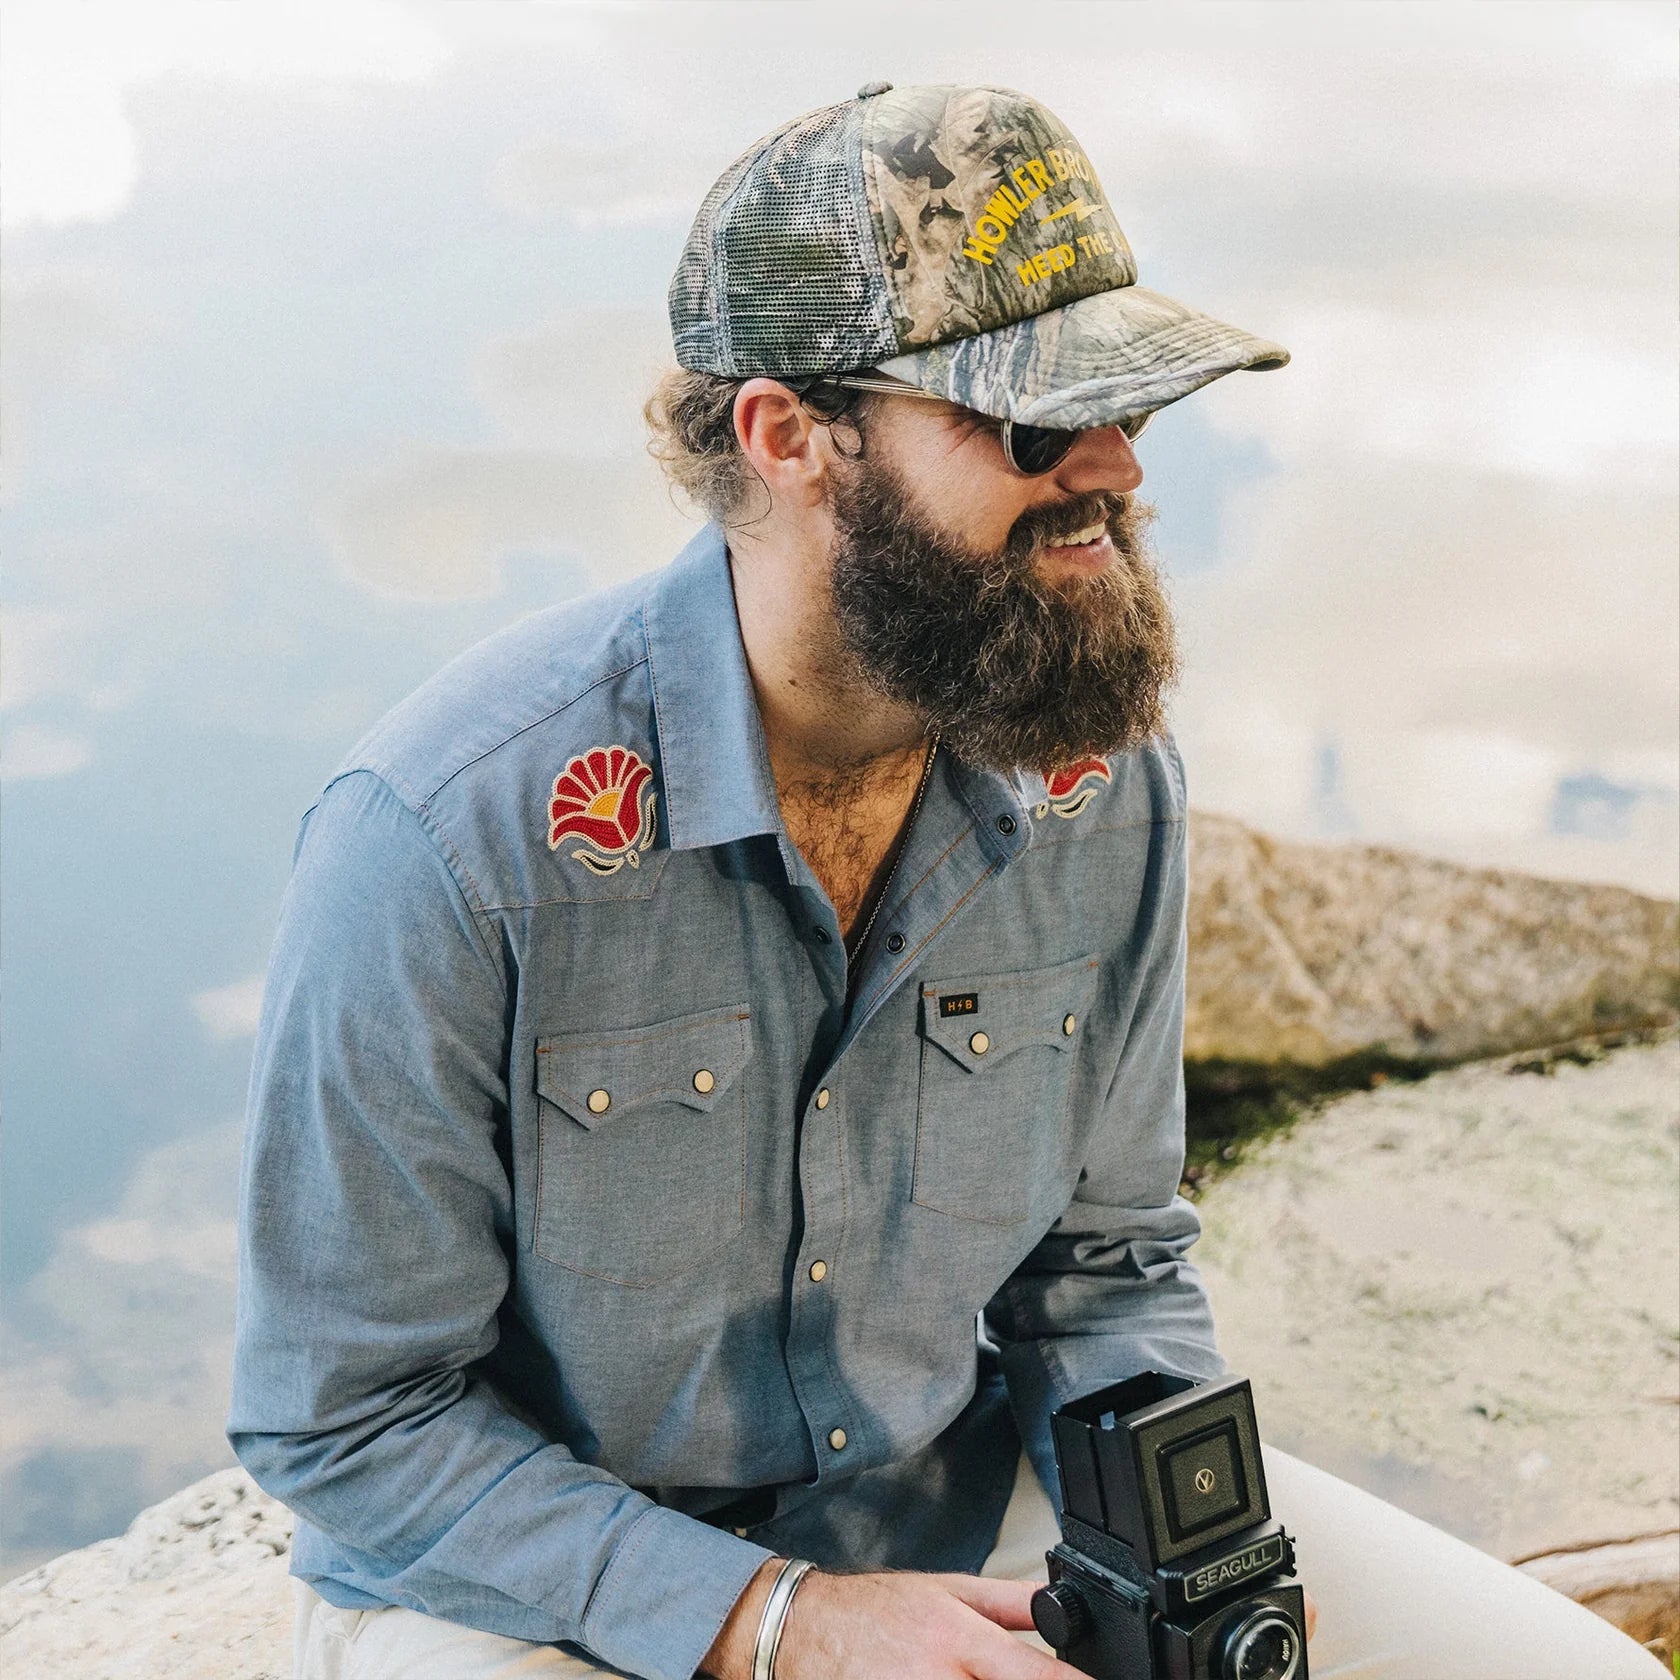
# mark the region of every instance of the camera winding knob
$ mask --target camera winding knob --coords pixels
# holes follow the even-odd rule
[[[1031,1613],[1037,1631],[1044,1640],[1060,1653],[1091,1631],[1092,1621],[1090,1612],[1076,1585],[1065,1579],[1036,1590],[1031,1602]]]

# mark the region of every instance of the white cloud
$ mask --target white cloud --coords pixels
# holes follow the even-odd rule
[[[657,467],[639,451],[606,461],[591,461],[558,451],[526,449],[454,449],[411,446],[389,465],[363,471],[325,498],[321,519],[329,544],[346,573],[375,594],[393,600],[455,600],[494,597],[502,587],[502,560],[514,551],[577,557],[588,563],[593,581],[604,585],[663,564],[694,529],[669,503]]]
[[[1386,732],[1375,730],[1360,738],[1351,756],[1345,787],[1353,808],[1376,814],[1385,829],[1403,823],[1419,832],[1452,832],[1474,845],[1505,834],[1542,834],[1559,775],[1567,769],[1567,761],[1548,747],[1483,729],[1415,729]]]
[[[254,1036],[258,1026],[266,976],[258,973],[224,986],[205,990],[193,995],[190,1005],[204,1029],[213,1040],[228,1040]]]
[[[113,1212],[62,1233],[48,1262],[26,1287],[20,1320],[7,1326],[7,1381],[0,1389],[0,1470],[10,1475],[34,1456],[48,1450],[73,1464],[77,1453],[88,1454],[96,1476],[119,1453],[132,1457],[139,1498],[153,1500],[231,1459],[221,1428],[227,1405],[236,1271],[235,1199],[242,1128],[231,1123],[155,1149],[142,1156]]]
[[[137,140],[124,105],[126,92],[143,82],[168,75],[264,82],[287,79],[415,82],[433,73],[450,56],[447,41],[425,20],[392,0],[292,0],[284,7],[227,4],[224,0],[152,0],[138,7],[127,0],[13,0],[6,10],[7,46],[0,75],[0,150],[4,155],[4,225],[60,224],[114,216],[130,202],[139,174]]]
[[[1680,708],[1680,589],[1674,497],[1666,487],[1597,486],[1349,451],[1315,467],[1301,462],[1251,486],[1227,506],[1222,545],[1228,566],[1178,583],[1188,673],[1175,716],[1195,800],[1288,835],[1314,832],[1320,744],[1333,741],[1340,769],[1338,795],[1361,837],[1515,867],[1619,881],[1666,893],[1680,888],[1671,812],[1680,766],[1672,723]],[[1589,771],[1648,791],[1624,833],[1597,841],[1567,841],[1549,832],[1559,780]]]
[[[674,154],[663,144],[604,147],[578,135],[533,136],[504,155],[493,167],[486,189],[494,202],[522,219],[560,218],[580,227],[633,227],[670,220],[687,226],[716,171],[691,149]]]
[[[52,779],[73,774],[88,766],[94,758],[93,743],[87,738],[28,723],[19,723],[9,727],[0,741],[0,777],[7,781]]]
[[[672,362],[668,321],[662,306],[578,310],[529,330],[491,340],[475,355],[470,375],[474,390],[507,441],[520,447],[564,452],[581,458],[608,457],[631,463],[643,457],[646,434],[640,410],[658,372]]]
[[[1490,286],[1485,281],[1474,293],[1420,300],[1402,295],[1331,302],[1274,302],[1267,328],[1289,346],[1294,360],[1280,374],[1228,382],[1213,410],[1227,428],[1261,433],[1272,453],[1290,465],[1384,457],[1421,474],[1475,468],[1599,486],[1608,483],[1669,489],[1680,431],[1679,335],[1671,322],[1642,319],[1582,318],[1578,298],[1566,287],[1525,284]]]
[[[1618,783],[1646,787],[1664,786],[1673,787],[1680,783],[1680,741],[1671,740],[1666,744],[1654,744],[1613,749],[1602,754],[1598,768],[1607,778]]]
[[[0,707],[9,711],[47,697],[74,691],[86,669],[88,626],[63,608],[9,603],[0,615]]]
[[[3,331],[6,377],[0,384],[0,434],[5,440],[0,466],[0,499],[13,504],[26,483],[26,470],[39,414],[74,398],[110,385],[121,369],[123,355],[140,340],[145,324],[115,297],[109,280],[85,270],[59,268],[30,280],[4,283]]]
[[[225,1282],[237,1269],[237,1225],[233,1219],[206,1220],[200,1216],[189,1224],[160,1223],[153,1219],[117,1217],[93,1222],[78,1229],[79,1246],[94,1260],[102,1263],[132,1267],[162,1265],[182,1274]]]
[[[1642,812],[1636,832],[1620,842],[1531,832],[1466,836],[1455,829],[1417,832],[1412,843],[1421,851],[1474,867],[1500,868],[1548,878],[1620,885],[1656,897],[1672,899],[1680,895],[1680,828],[1672,792],[1665,806],[1654,806]]]
[[[1665,196],[1670,167],[1645,144],[1653,113],[1665,120],[1675,58],[1672,19],[1645,4],[1466,5],[1450,0],[1388,0],[1191,4],[1168,2],[1088,10],[1081,63],[1041,45],[1032,80],[1024,67],[1003,79],[1036,92],[1050,76],[1070,85],[1044,97],[1066,118],[1094,157],[1141,164],[1140,174],[1232,168],[1282,175],[1307,192],[1338,176],[1448,188]],[[1104,183],[1122,204],[1119,179],[1103,164]],[[1041,14],[1052,21],[1061,9],[1047,4]]]
[[[659,371],[671,362],[668,328],[659,306],[579,309],[520,333],[489,338],[471,357],[464,376],[497,430],[496,442],[470,449],[409,443],[388,459],[366,463],[313,490],[321,528],[341,568],[375,595],[391,600],[433,601],[491,599],[502,591],[504,559],[513,552],[582,559],[596,584],[606,584],[664,563],[692,533],[694,521],[674,507],[661,474],[648,456],[641,407]]]

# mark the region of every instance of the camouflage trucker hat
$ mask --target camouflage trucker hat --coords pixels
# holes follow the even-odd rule
[[[732,377],[796,377],[876,368],[964,406],[1027,424],[1073,429],[1108,425],[1169,404],[1230,371],[1283,366],[1285,349],[1137,285],[1136,262],[1087,156],[1055,115],[1022,94],[1001,88],[870,84],[855,99],[796,118],[750,147],[716,182],[701,206],[671,285],[669,307],[677,360],[684,367]]]

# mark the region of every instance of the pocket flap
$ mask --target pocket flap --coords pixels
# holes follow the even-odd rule
[[[1095,987],[1097,964],[1095,957],[1084,957],[1051,967],[1008,974],[923,982],[921,989],[921,1034],[969,1072],[981,1072],[1012,1052],[1029,1045],[1044,1044],[1065,1050],[1076,1042]]]
[[[751,1054],[750,1009],[743,1004],[709,1010],[640,1029],[570,1033],[537,1040],[535,1081],[537,1093],[589,1130],[614,1114],[655,1102],[674,1102],[708,1113],[732,1086]]]

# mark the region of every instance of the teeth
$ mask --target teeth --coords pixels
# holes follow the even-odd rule
[[[1051,538],[1046,546],[1076,546],[1094,541],[1104,533],[1107,525],[1100,521],[1082,530],[1068,535],[1062,535]]]

